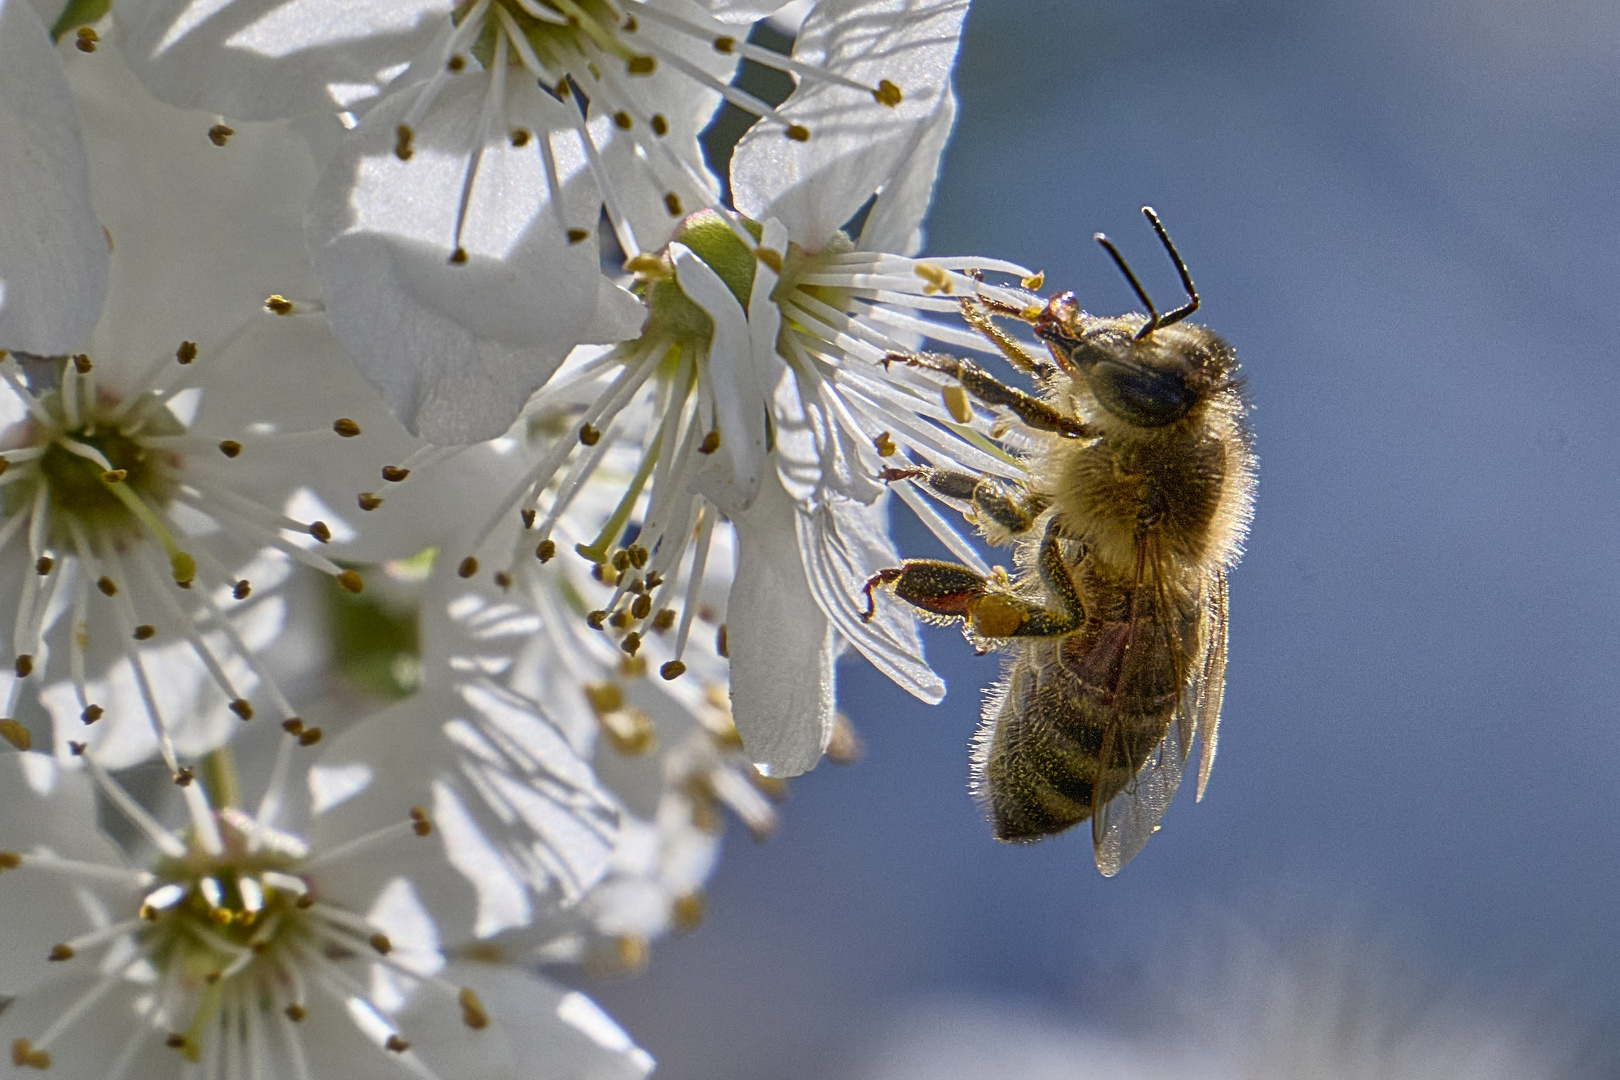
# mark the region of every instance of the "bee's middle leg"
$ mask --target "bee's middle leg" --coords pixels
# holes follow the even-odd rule
[[[924,468],[885,469],[880,476],[886,482],[908,479],[920,482],[942,497],[970,503],[977,511],[1015,535],[1027,532],[1050,503],[1046,497],[1037,493],[1019,489],[1010,490],[993,478],[949,470]]]

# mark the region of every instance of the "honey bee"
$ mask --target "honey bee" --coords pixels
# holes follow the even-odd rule
[[[1104,876],[1115,875],[1153,836],[1179,784],[1195,737],[1202,738],[1197,794],[1201,800],[1214,761],[1227,655],[1227,571],[1237,562],[1252,513],[1255,466],[1234,350],[1212,330],[1184,321],[1201,303],[1188,270],[1153,209],[1143,208],[1185,286],[1187,303],[1161,315],[1117,248],[1102,233],[1096,235],[1148,312],[1105,317],[1084,313],[1068,291],[1024,310],[982,297],[962,302],[965,317],[1039,386],[1038,396],[1007,386],[967,360],[934,354],[894,354],[894,360],[944,373],[980,402],[1006,411],[1029,433],[1024,484],[934,468],[890,469],[886,481],[912,480],[974,517],[987,541],[1014,547],[1017,575],[985,575],[955,563],[918,559],[878,572],[866,584],[867,618],[874,612],[873,590],[883,586],[933,620],[959,621],[976,645],[1005,651],[1004,677],[990,690],[972,752],[972,787],[1002,841],[1031,842],[1091,819],[1095,863]],[[991,317],[1022,317],[1050,352],[1050,361],[1032,356]]]

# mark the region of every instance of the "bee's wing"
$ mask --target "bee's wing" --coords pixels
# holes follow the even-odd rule
[[[1203,749],[1199,769],[1200,798],[1213,763],[1224,680],[1226,652],[1226,584],[1224,572],[1217,571],[1205,581],[1199,628],[1200,652],[1193,659],[1177,708],[1163,739],[1137,771],[1133,781],[1098,810],[1093,817],[1094,858],[1100,873],[1111,878],[1138,854],[1155,833],[1180,784],[1194,738],[1203,736]],[[1152,632],[1169,638],[1173,633],[1165,604],[1157,604]]]
[[[1187,752],[1181,741],[1183,727],[1179,717],[1169,725],[1165,736],[1128,786],[1100,809],[1093,817],[1094,858],[1099,871],[1106,877],[1112,877],[1139,853],[1156,831],[1181,781]]]

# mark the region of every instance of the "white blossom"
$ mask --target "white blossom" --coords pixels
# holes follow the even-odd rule
[[[393,422],[321,325],[278,318],[263,308],[274,282],[295,289],[311,280],[296,226],[315,175],[307,142],[280,124],[218,130],[212,118],[154,102],[129,76],[114,45],[92,51],[63,49],[75,104],[83,116],[96,208],[112,249],[110,287],[92,328],[63,355],[10,350],[0,367],[0,590],[8,599],[9,673],[0,678],[0,710],[7,739],[26,747],[34,737],[30,687],[46,682],[41,698],[56,720],[58,751],[77,741],[96,744],[103,764],[117,768],[159,752],[171,768],[221,742],[259,707],[294,721],[295,711],[254,655],[280,630],[282,611],[274,590],[298,563],[330,575],[352,590],[362,582],[317,550],[348,527],[328,502],[351,497],[368,465],[350,440]]]
[[[761,48],[693,0],[469,0],[448,13],[428,2],[387,13],[335,0],[275,4],[235,0],[205,12],[176,0],[140,0],[121,13],[141,73],[159,92],[233,116],[283,115],[316,106],[321,92],[356,125],[328,165],[310,210],[309,239],[338,336],[410,428],[439,443],[465,443],[498,436],[576,343],[610,343],[635,336],[645,311],[599,269],[598,224],[604,216],[627,257],[661,248],[688,212],[720,206],[720,190],[696,138],[723,98],[762,118],[754,138],[791,147],[780,167],[805,173],[862,160],[865,175],[881,177],[912,151],[918,119],[936,112],[966,1],[898,4],[893,0],[839,0],[819,22],[813,15],[792,58]],[[793,74],[798,86],[780,110],[730,85],[737,62],[745,57]],[[714,14],[736,22],[764,13],[769,5],[720,4]]]
[[[256,810],[242,804],[231,764],[223,757],[183,789],[187,824],[175,830],[111,779],[89,755],[78,770],[33,753],[0,759],[0,797],[8,808],[0,829],[0,989],[13,998],[0,1016],[0,1037],[15,1067],[107,1078],[179,1074],[193,1066],[223,1078],[304,1078],[314,1076],[575,1077],[586,1074],[640,1080],[652,1063],[590,1000],[522,971],[446,958],[457,942],[445,937],[423,900],[446,870],[435,864],[432,818],[401,800],[395,821],[363,834],[346,834],[318,816],[301,835],[279,825],[291,808],[303,805],[284,752]],[[97,827],[94,788],[123,815],[143,841],[137,854],[125,854]]]

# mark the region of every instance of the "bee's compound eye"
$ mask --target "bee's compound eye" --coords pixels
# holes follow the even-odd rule
[[[1093,364],[1087,373],[1087,380],[1099,403],[1112,414],[1138,427],[1161,427],[1181,419],[1195,403],[1197,395],[1188,385],[1183,371],[1161,371],[1146,367],[1125,364],[1114,360],[1103,360]]]

